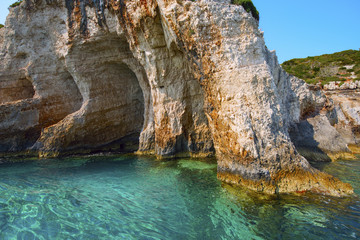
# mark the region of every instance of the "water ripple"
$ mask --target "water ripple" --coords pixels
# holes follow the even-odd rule
[[[357,197],[340,199],[323,196],[309,195],[298,197],[287,195],[279,197],[265,197],[240,188],[220,183],[216,178],[216,165],[212,162],[183,159],[178,161],[157,161],[151,158],[127,156],[108,156],[38,161],[29,161],[21,163],[0,165],[0,239],[187,239],[356,239],[360,237],[360,201]],[[355,191],[359,192],[360,163],[355,162],[339,162],[322,167],[326,171],[352,183],[355,187]]]

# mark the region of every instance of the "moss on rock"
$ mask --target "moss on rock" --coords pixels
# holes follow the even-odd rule
[[[254,18],[259,21],[259,13],[251,0],[232,0],[231,3],[237,5],[241,5],[247,12],[251,13]]]

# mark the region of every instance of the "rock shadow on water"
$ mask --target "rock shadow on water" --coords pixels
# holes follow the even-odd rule
[[[297,151],[309,161],[312,162],[331,162],[331,158],[322,150],[319,147],[319,143],[315,139],[315,133],[314,128],[307,120],[303,120],[296,124],[292,125],[289,132],[291,140],[295,146]]]

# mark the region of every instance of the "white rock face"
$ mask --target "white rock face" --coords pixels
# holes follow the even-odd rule
[[[342,136],[346,141],[347,145],[359,145],[360,141],[360,130],[359,132],[360,126],[360,92],[356,91],[336,91],[338,92],[329,91],[325,94],[333,100],[334,109],[333,111],[334,119],[333,124],[336,129],[340,132]]]
[[[328,161],[347,158],[354,159],[354,153],[358,153],[359,138],[360,108],[360,96],[358,90],[346,90],[333,90],[324,92],[327,98],[326,102],[318,112],[313,111],[309,114],[300,119],[298,123],[292,124],[290,131],[291,138],[299,152],[308,159],[314,161]]]
[[[342,83],[343,82],[337,81],[331,82],[325,85],[324,86],[324,90],[328,91],[331,90],[352,90],[360,88],[360,81],[358,80],[354,81],[350,81]],[[355,77],[356,79],[356,76]]]
[[[0,58],[0,116],[1,121],[0,126],[0,151],[22,151],[32,146],[39,137],[42,129],[59,121],[69,114],[79,109],[82,103],[82,98],[77,86],[63,61],[58,61],[61,57],[58,52],[66,45],[66,41],[63,37],[67,37],[66,14],[63,8],[55,7],[50,7],[43,11],[44,5],[36,11],[26,11],[24,3],[20,7],[12,8],[6,22],[6,27],[0,30],[2,38],[0,47],[1,51]]]
[[[243,185],[255,190],[269,193],[314,191],[337,196],[352,193],[351,187],[330,176],[312,168],[304,157],[298,154],[290,138],[288,131],[290,127],[309,114],[319,111],[327,101],[323,94],[309,90],[304,82],[285,73],[279,65],[275,54],[267,49],[257,21],[241,7],[224,0],[213,1],[209,0],[191,1],[180,0],[126,1],[95,1],[91,5],[85,1],[59,0],[55,1],[27,0],[19,7],[12,10],[7,20],[1,47],[0,80],[0,116],[0,135],[4,140],[0,145],[0,150],[5,152],[26,150],[30,148],[44,156],[48,156],[96,148],[135,133],[139,133],[139,152],[155,154],[160,157],[172,157],[177,155],[208,156],[215,151],[218,161],[218,177],[225,181]]]

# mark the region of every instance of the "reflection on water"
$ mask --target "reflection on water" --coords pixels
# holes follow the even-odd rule
[[[248,190],[221,183],[216,178],[216,161],[197,161],[186,159],[171,161],[158,161],[151,158],[122,155],[119,156],[72,158],[56,160],[27,161],[20,163],[0,164],[0,239],[356,239],[360,238],[360,199],[356,196],[349,198],[337,198],[315,195],[295,196],[291,195],[269,196],[255,193]],[[360,161],[340,161],[318,167],[352,184],[359,195]]]

